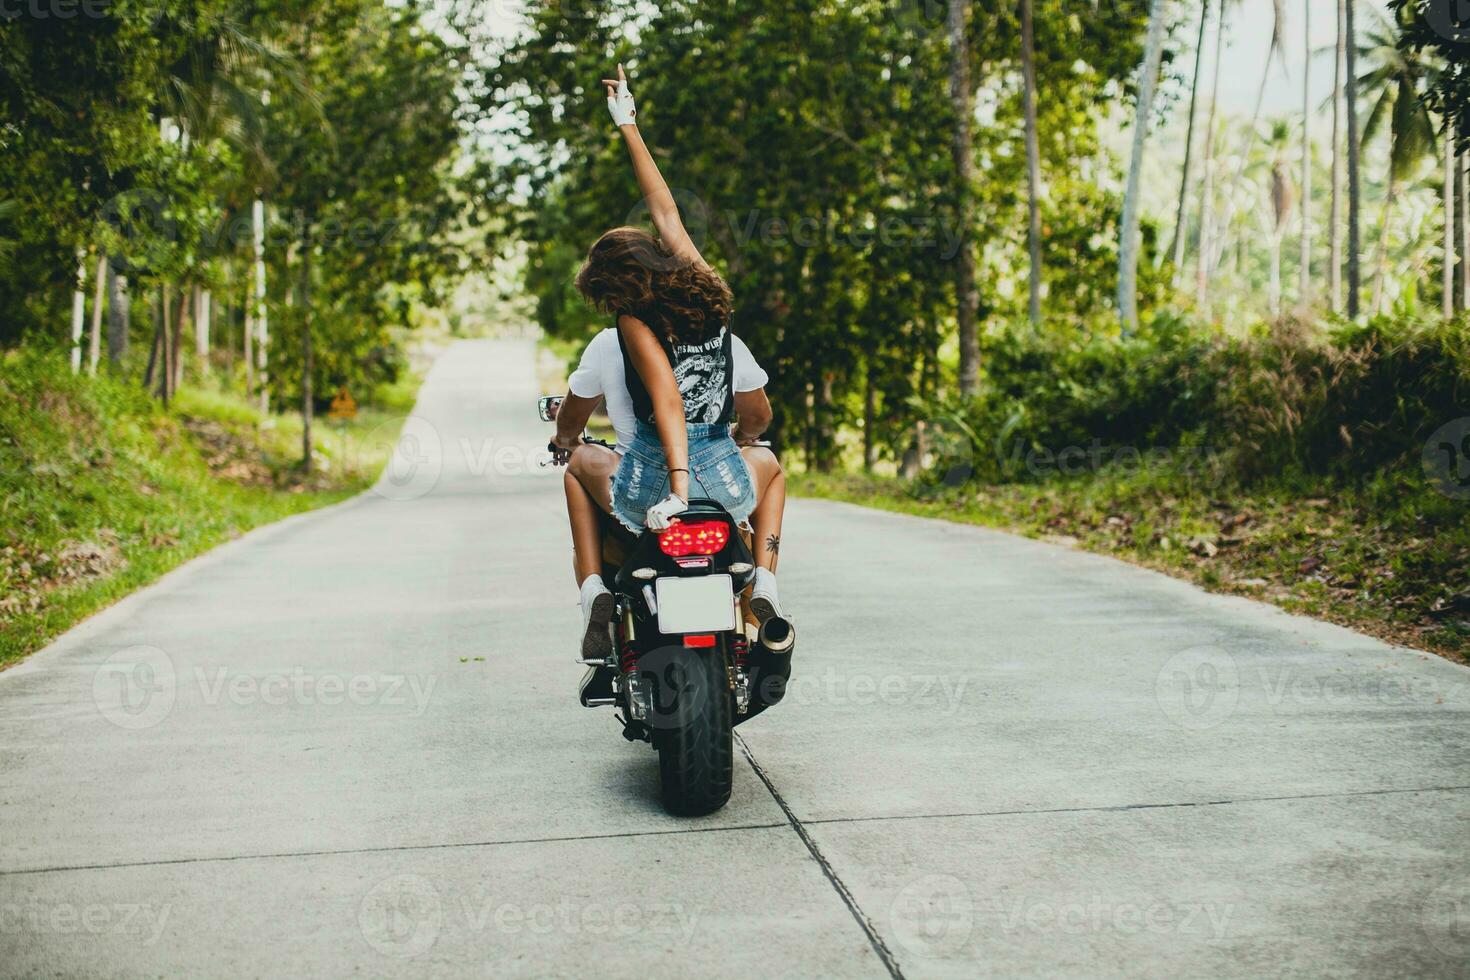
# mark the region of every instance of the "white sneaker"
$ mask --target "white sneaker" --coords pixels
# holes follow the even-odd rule
[[[584,624],[584,634],[581,646],[581,660],[593,659],[606,660],[612,655],[612,639],[609,627],[615,612],[614,597],[604,584],[600,575],[594,574],[586,579],[581,588],[580,602]]]
[[[784,617],[778,598],[776,577],[770,570],[757,566],[752,589],[751,608],[758,621],[762,625],[774,617]]]

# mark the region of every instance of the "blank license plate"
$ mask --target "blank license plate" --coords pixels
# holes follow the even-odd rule
[[[660,632],[667,635],[732,631],[735,625],[733,582],[728,573],[694,578],[659,578],[656,583],[656,594]]]

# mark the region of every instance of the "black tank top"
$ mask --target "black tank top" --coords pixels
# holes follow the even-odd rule
[[[682,397],[687,424],[729,424],[733,417],[733,365],[730,330],[724,328],[717,337],[695,344],[672,344],[664,337],[655,335],[669,360]],[[652,399],[632,360],[620,329],[618,337],[624,365],[627,384],[637,419],[652,424],[654,420]]]

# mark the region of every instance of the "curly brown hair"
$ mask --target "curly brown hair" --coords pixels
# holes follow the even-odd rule
[[[576,288],[591,305],[605,313],[637,316],[668,342],[697,343],[708,339],[730,325],[734,299],[726,281],[705,264],[680,260],[654,236],[636,227],[619,227],[605,233],[594,243],[575,280]]]

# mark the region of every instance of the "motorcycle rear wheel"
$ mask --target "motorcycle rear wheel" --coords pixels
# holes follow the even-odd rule
[[[679,674],[673,695],[679,702],[674,712],[679,724],[657,733],[656,742],[659,758],[663,805],[671,814],[679,816],[700,816],[716,811],[725,805],[731,794],[733,770],[732,705],[722,651],[710,651],[680,658],[675,668]]]

